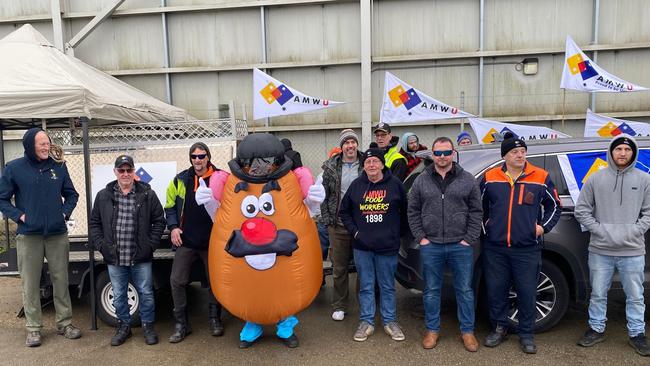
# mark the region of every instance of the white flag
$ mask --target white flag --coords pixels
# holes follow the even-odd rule
[[[596,137],[611,138],[620,134],[627,134],[631,136],[650,136],[650,124],[644,122],[640,122],[618,119],[597,114],[588,109],[585,124],[584,137]]]
[[[523,140],[540,140],[562,138],[572,137],[571,136],[546,127],[525,125],[513,124],[478,118],[468,118],[469,122],[478,140],[479,144],[489,144],[494,142],[493,133],[499,133],[504,134],[507,132],[511,132],[516,136]]]
[[[611,74],[601,68],[592,61],[575,43],[570,36],[566,36],[565,61],[560,88],[592,92],[630,92],[647,90],[647,88],[630,83]]]
[[[473,115],[438,101],[416,89],[388,72],[386,72],[383,102],[380,114],[380,122],[395,123],[411,122],[444,119],[473,117]]]
[[[345,103],[340,102],[330,101],[326,99],[312,97],[304,94],[275,79],[255,67],[254,72],[253,101],[254,101],[254,119],[259,119],[268,117],[288,115],[338,106]]]

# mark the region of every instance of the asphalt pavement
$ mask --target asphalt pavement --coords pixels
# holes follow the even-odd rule
[[[161,341],[158,345],[145,346],[140,328],[135,328],[133,337],[120,347],[110,347],[110,340],[115,330],[98,321],[99,329],[95,331],[90,330],[90,307],[88,297],[73,301],[74,323],[84,331],[83,338],[69,341],[54,332],[54,310],[51,305],[44,310],[43,346],[36,348],[25,348],[24,319],[15,317],[21,306],[20,280],[15,277],[0,277],[0,365],[156,365],[395,365],[591,365],[650,365],[650,359],[638,356],[627,343],[623,301],[610,303],[606,342],[587,349],[577,346],[576,342],[586,330],[586,310],[573,308],[557,326],[550,331],[536,336],[539,352],[535,355],[525,355],[519,349],[517,336],[510,336],[505,343],[494,349],[482,347],[475,354],[465,351],[460,341],[455,306],[450,299],[443,299],[441,337],[435,350],[425,350],[419,345],[424,330],[420,295],[414,294],[397,285],[398,318],[406,336],[406,341],[395,342],[378,327],[373,335],[365,342],[354,342],[352,337],[357,325],[358,311],[355,300],[344,321],[336,322],[331,319],[330,299],[332,294],[331,278],[310,307],[298,315],[300,323],[296,329],[300,342],[300,348],[288,349],[275,336],[274,326],[265,327],[265,337],[249,349],[238,349],[238,334],[244,322],[227,314],[223,317],[227,333],[222,337],[212,337],[208,332],[206,291],[195,284],[189,287],[190,319],[194,332],[181,343],[171,345],[167,340],[173,329],[171,297],[165,290],[157,294],[157,320],[156,325]],[[478,314],[477,336],[481,342],[488,332],[488,324],[484,315]]]

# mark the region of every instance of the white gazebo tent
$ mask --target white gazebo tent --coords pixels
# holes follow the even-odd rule
[[[80,119],[82,124],[87,216],[89,219],[92,206],[88,133],[88,124],[126,122],[138,123],[147,122],[181,122],[195,119],[184,110],[165,103],[89,65],[74,57],[65,54],[53,46],[37,31],[31,25],[27,24],[0,40],[0,172],[4,169],[5,161],[2,131],[12,129],[26,129],[36,126],[41,126],[44,120],[51,127],[69,127],[71,118]],[[94,250],[89,246],[92,328],[96,329],[95,283],[94,272]],[[5,230],[8,238],[8,224],[5,220]],[[11,257],[12,251],[5,253]],[[15,264],[15,249],[13,255]]]

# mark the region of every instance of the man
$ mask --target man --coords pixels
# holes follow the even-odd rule
[[[404,174],[405,177],[408,177],[413,170],[421,163],[423,159],[423,155],[428,152],[428,148],[425,146],[419,143],[419,139],[418,136],[410,132],[406,132],[401,139],[401,147],[399,153],[406,158],[407,164],[406,170]]]
[[[352,256],[352,249],[351,236],[345,228],[339,216],[341,201],[352,182],[360,176],[363,170],[362,153],[358,151],[358,135],[351,129],[344,129],[339,136],[339,144],[342,152],[333,156],[323,163],[323,185],[325,189],[326,198],[321,205],[321,211],[320,222],[326,226],[329,238],[330,248],[330,259],[332,263],[334,288],[332,303],[333,310],[332,319],[339,321],[343,320],[349,305],[349,285],[348,266]]]
[[[219,171],[210,161],[211,157],[210,151],[207,145],[201,142],[196,142],[190,147],[189,156],[191,167],[179,173],[170,183],[167,189],[165,211],[171,238],[175,251],[170,281],[172,290],[175,324],[174,331],[168,340],[172,343],[181,342],[191,331],[187,316],[187,307],[186,286],[189,282],[193,264],[196,259],[202,260],[206,276],[208,279],[208,247],[213,222],[212,217],[215,212],[209,213],[203,205],[197,204],[195,195],[200,186],[209,183],[211,175]],[[209,317],[209,325],[212,336],[223,336],[224,330],[221,320],[221,307],[208,285]]]
[[[461,339],[467,351],[477,352],[479,345],[474,334],[475,313],[472,280],[474,255],[472,246],[478,244],[481,229],[482,207],[478,185],[473,176],[454,161],[455,153],[451,140],[447,137],[438,137],[432,145],[434,164],[428,166],[415,180],[409,193],[408,206],[408,221],[415,241],[420,244],[420,255],[425,285],[423,296],[426,330],[422,343],[424,349],[431,349],[437,345],[440,329],[440,296],[445,265],[451,269],[456,296],[458,318],[460,323]]]
[[[397,321],[395,290],[395,274],[401,234],[406,227],[406,215],[407,205],[405,188],[399,180],[391,175],[390,170],[384,168],[384,152],[377,148],[371,148],[364,153],[364,172],[349,187],[341,203],[340,214],[341,220],[353,239],[353,253],[359,281],[359,302],[360,322],[353,339],[360,342],[365,340],[374,332],[375,304],[375,285],[379,286],[381,316],[385,331],[394,341],[401,341],[406,338]]]
[[[607,154],[608,167],[591,174],[583,186],[575,210],[575,218],[590,231],[589,258],[591,293],[589,308],[589,327],[578,344],[587,348],[603,341],[606,322],[607,295],[615,271],[618,271],[626,296],[626,312],[629,343],[641,356],[650,356],[650,349],[645,338],[644,303],[645,234],[650,226],[650,177],[647,173],[635,168],[639,152],[635,139],[627,135],[618,135],[611,140]]]
[[[484,175],[480,184],[483,204],[485,236],[483,244],[484,268],[487,288],[489,312],[493,330],[485,339],[485,346],[496,347],[506,338],[508,326],[509,291],[513,282],[517,295],[517,305],[518,333],[522,352],[531,354],[537,352],[533,330],[536,313],[536,292],[541,265],[541,251],[542,235],[550,231],[559,220],[561,207],[555,186],[546,171],[531,164],[526,161],[527,146],[524,141],[507,132],[501,146],[501,154],[506,163],[488,170]]]
[[[293,150],[292,146],[292,142],[288,139],[284,138],[280,140],[283,145],[285,149],[285,154],[293,163],[292,169],[295,169],[303,166],[300,153],[297,151]]]
[[[115,334],[111,339],[111,346],[120,346],[132,335],[130,309],[128,302],[128,284],[132,282],[138,294],[140,303],[140,315],[145,343],[151,345],[158,344],[158,337],[153,326],[155,318],[155,306],[152,267],[153,252],[158,245],[165,226],[165,219],[161,204],[155,193],[147,183],[135,181],[134,164],[132,157],[125,155],[117,156],[113,170],[117,179],[109,183],[96,196],[89,224],[90,241],[102,254],[108,270],[114,294],[113,303],[119,323]]]
[[[381,122],[375,127],[373,132],[375,137],[375,141],[378,147],[384,151],[384,159],[386,163],[385,166],[391,170],[392,175],[403,182],[406,177],[407,161],[405,157],[399,153],[399,145],[398,147],[399,137],[391,135],[391,128],[387,123]]]
[[[26,132],[22,140],[25,156],[12,161],[7,165],[0,180],[0,209],[4,215],[17,223],[16,244],[18,267],[22,281],[23,301],[27,332],[26,343],[27,347],[36,347],[41,345],[42,339],[41,330],[43,326],[40,296],[40,283],[44,258],[48,259],[47,267],[53,287],[53,292],[57,333],[69,339],[81,338],[81,331],[71,324],[72,310],[68,286],[69,243],[65,221],[69,219],[77,203],[78,195],[71,180],[64,161],[55,161],[50,155],[50,140],[46,132],[38,128],[32,128]]]
[[[462,131],[458,136],[457,138],[457,142],[458,146],[468,146],[473,144],[472,139],[470,134],[466,131]]]

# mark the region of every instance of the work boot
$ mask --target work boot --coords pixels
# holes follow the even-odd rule
[[[463,344],[465,349],[469,352],[477,352],[479,347],[479,344],[474,334],[472,333],[463,333],[461,336],[461,340]]]
[[[647,343],[646,338],[644,333],[639,333],[637,336],[629,338],[629,342],[630,346],[634,348],[637,353],[642,356],[650,356],[650,347]]]
[[[495,328],[485,339],[484,345],[488,347],[495,347],[502,343],[507,337],[507,331],[506,327],[499,325],[498,324]]]
[[[184,308],[181,310],[174,310],[175,325],[174,326],[174,333],[170,336],[169,341],[171,343],[178,343],[182,341],[187,335],[191,334],[191,328],[187,320],[187,316]]]
[[[604,332],[601,333],[596,331],[589,327],[582,338],[576,343],[583,347],[590,347],[605,340]]]
[[[126,340],[132,336],[130,324],[122,322],[119,322],[115,335],[111,339],[111,346],[119,346],[123,344]]]
[[[159,341],[158,336],[154,329],[154,323],[152,322],[143,322],[142,325],[143,333],[146,345],[154,345],[158,343]]]
[[[26,346],[29,347],[37,347],[41,345],[41,332],[39,331],[28,331],[27,333],[26,342]]]
[[[63,336],[68,339],[77,339],[81,337],[82,335],[81,330],[73,325],[69,324],[65,326],[60,328],[58,326],[56,333]]]
[[[299,345],[299,341],[296,335],[294,334],[287,338],[282,338],[278,337],[285,345],[286,347],[291,348],[297,348]]]
[[[224,335],[224,327],[221,321],[221,306],[218,304],[209,304],[209,324],[211,335],[216,337]]]
[[[423,339],[422,340],[422,345],[424,349],[431,349],[435,347],[436,347],[439,336],[439,333],[434,331],[427,330],[424,335]]]
[[[524,339],[520,339],[520,346],[522,351],[527,354],[536,354],[537,352],[537,348],[534,342],[534,338],[522,338]]]

